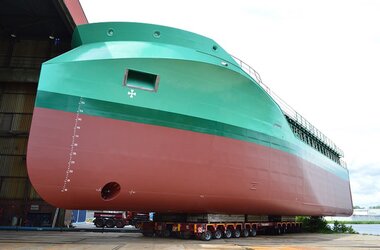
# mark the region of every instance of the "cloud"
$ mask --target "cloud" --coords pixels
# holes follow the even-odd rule
[[[360,165],[360,167],[356,167],[352,169],[350,173],[352,196],[353,194],[353,201],[354,205],[364,206],[368,207],[369,206],[380,205],[380,181],[379,183],[380,177],[380,162],[367,163],[369,164]]]

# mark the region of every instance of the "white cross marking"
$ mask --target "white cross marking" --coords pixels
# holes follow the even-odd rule
[[[134,98],[132,97],[136,96],[136,93],[133,89],[129,91],[128,94],[130,97],[130,98]]]

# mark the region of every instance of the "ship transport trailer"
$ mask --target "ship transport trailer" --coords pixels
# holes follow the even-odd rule
[[[286,233],[294,233],[301,232],[302,223],[295,221],[295,217],[289,216],[282,217],[280,216],[263,216],[241,215],[212,214],[202,215],[186,215],[167,214],[163,215],[160,215],[159,218],[152,222],[143,222],[141,230],[142,234],[147,237],[157,236],[160,237],[179,237],[185,239],[194,238],[206,241],[213,239],[248,237],[250,236],[255,237],[257,233],[279,235]],[[187,222],[182,221],[187,220]]]
[[[118,228],[122,228],[126,226],[126,225],[130,225],[134,226],[138,229],[140,227],[142,222],[146,222],[149,221],[149,214],[147,213],[142,213],[127,211],[110,211],[106,212],[102,211],[103,212],[97,211],[99,212],[94,212],[94,218],[93,222],[96,227],[101,227],[114,228],[115,226]]]

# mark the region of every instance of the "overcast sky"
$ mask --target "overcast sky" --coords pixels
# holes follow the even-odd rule
[[[343,149],[351,176],[351,186],[354,204],[362,206],[380,205],[380,103],[379,99],[380,71],[380,0],[318,0],[313,1],[295,0],[235,0],[231,1],[211,0],[174,1],[164,0],[136,0],[132,1],[114,0],[80,0],[90,22],[119,21],[141,22],[159,24],[187,30],[212,38],[230,53],[246,62],[259,72],[264,82],[295,109]]]

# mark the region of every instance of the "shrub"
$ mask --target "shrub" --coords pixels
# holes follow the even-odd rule
[[[310,216],[312,217],[299,216],[298,218],[297,216],[297,221],[302,222],[302,227],[305,232],[318,233],[348,233],[352,234],[356,233],[352,227],[338,222],[339,221],[334,221],[334,225],[332,229],[328,224],[328,223],[323,217],[319,216],[320,217]]]
[[[347,226],[344,224],[337,222],[339,221],[334,221],[334,226],[332,230],[334,231],[332,232],[339,233],[346,233],[353,234],[358,233],[351,227],[353,226]]]

